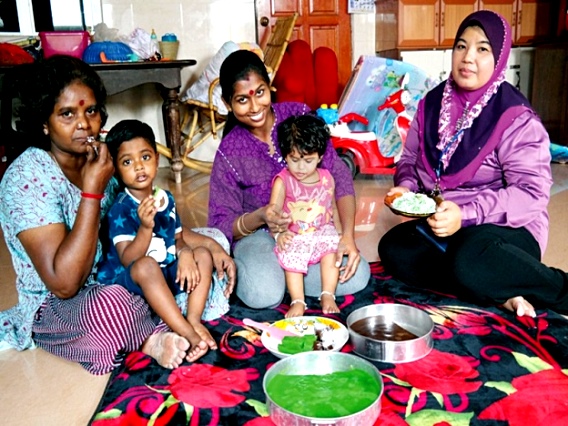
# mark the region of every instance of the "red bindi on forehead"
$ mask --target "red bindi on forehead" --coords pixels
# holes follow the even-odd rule
[[[254,93],[254,90],[249,90],[249,94],[251,97]]]
[[[85,104],[85,100],[80,100],[79,103],[80,106],[83,106]]]

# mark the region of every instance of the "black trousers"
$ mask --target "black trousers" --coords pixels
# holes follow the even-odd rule
[[[445,253],[439,250],[415,229],[417,221],[409,221],[400,224],[388,231],[379,242],[378,250],[380,258],[387,272],[404,283],[456,295],[460,297],[470,298],[477,302],[502,304],[511,297],[522,296],[537,308],[550,308],[564,314],[568,313],[568,278],[565,272],[545,265],[540,261],[541,255],[538,243],[526,229],[505,227],[488,224],[463,228],[447,239],[448,245]]]

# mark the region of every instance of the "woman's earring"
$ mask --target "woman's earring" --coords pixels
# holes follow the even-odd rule
[[[45,135],[48,135],[48,130],[49,129],[45,128],[44,127],[43,132]]]

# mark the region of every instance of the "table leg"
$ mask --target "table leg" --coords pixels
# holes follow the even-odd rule
[[[171,152],[171,169],[174,175],[176,183],[181,183],[181,172],[184,166],[181,157],[180,150],[181,140],[180,117],[180,106],[178,98],[178,89],[166,89],[162,94],[164,101],[162,108],[164,123],[164,127],[166,135],[166,143]]]

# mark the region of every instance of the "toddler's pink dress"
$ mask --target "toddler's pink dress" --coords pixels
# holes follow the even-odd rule
[[[295,233],[292,241],[285,250],[280,250],[277,244],[274,250],[280,264],[284,270],[294,272],[307,273],[308,265],[318,263],[327,253],[336,253],[338,244],[339,236],[333,222],[333,209],[332,204],[334,192],[334,182],[330,172],[325,169],[317,169],[319,176],[319,183],[311,185],[305,185],[292,176],[287,169],[283,169],[275,178],[279,177],[283,180],[285,188],[285,198],[282,211],[289,213],[293,219],[288,230]]]

